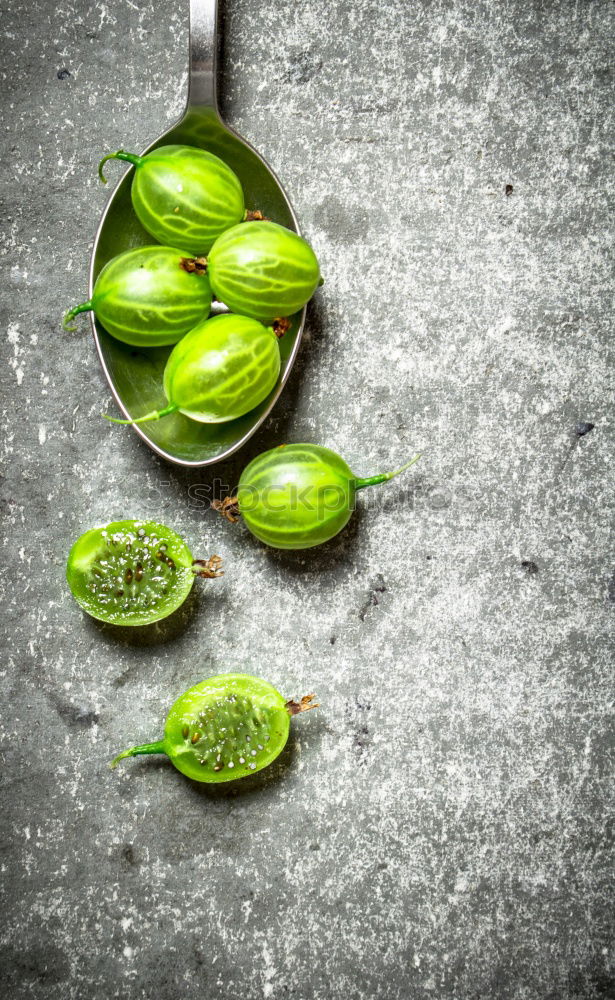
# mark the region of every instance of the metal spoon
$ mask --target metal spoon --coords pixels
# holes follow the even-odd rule
[[[151,144],[143,153],[161,145],[182,144],[203,148],[221,157],[237,174],[243,186],[247,208],[261,210],[266,217],[298,232],[297,220],[287,197],[274,173],[254,148],[220,119],[216,94],[217,0],[190,0],[190,65],[187,107],[181,119]],[[292,327],[281,340],[282,367],[279,380],[272,392],[257,408],[237,420],[222,424],[201,424],[177,413],[160,421],[133,427],[134,431],[162,458],[187,467],[205,466],[221,461],[236,451],[252,436],[268,415],[278,398],[289,375],[297,354],[305,322],[305,308],[293,318]],[[103,370],[118,406],[128,418],[166,405],[162,387],[162,373],[171,348],[136,349],[111,338],[90,313],[94,338]],[[130,192],[133,170],[132,166],[116,186],[105,209],[94,241],[89,278],[89,293],[91,297],[97,275],[108,260],[124,250],[155,242],[140,225],[131,207]]]

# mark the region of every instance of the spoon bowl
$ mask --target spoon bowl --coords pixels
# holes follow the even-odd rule
[[[159,146],[174,144],[194,146],[218,155],[237,175],[242,185],[247,208],[261,211],[265,217],[299,233],[297,221],[287,196],[273,171],[255,149],[220,119],[216,94],[217,0],[190,0],[190,69],[187,107],[181,119],[146,148],[140,156]],[[305,307],[292,318],[291,327],[280,341],[281,369],[278,382],[269,395],[253,410],[238,419],[220,424],[201,424],[177,412],[156,422],[132,426],[134,430],[154,452],[166,460],[187,467],[202,467],[221,461],[235,452],[252,436],[268,415],[281,393],[297,355],[305,321]],[[141,349],[122,343],[109,335],[90,313],[92,331],[102,367],[115,401],[126,418],[136,417],[167,405],[162,385],[164,368],[172,347]],[[135,167],[130,167],[117,184],[104,210],[94,242],[89,275],[89,294],[91,298],[97,276],[111,258],[124,251],[153,243],[153,239],[140,224],[132,207],[130,190]],[[215,305],[214,311],[224,311],[226,307]]]

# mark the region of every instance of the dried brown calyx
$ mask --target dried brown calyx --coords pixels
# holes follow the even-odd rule
[[[191,258],[187,257],[185,258],[181,258],[180,263],[180,267],[188,273],[194,273],[200,276],[204,275],[207,271],[207,259],[204,257],[195,257]]]
[[[221,569],[222,563],[222,558],[217,555],[213,555],[207,560],[195,559],[192,564],[196,576],[203,578],[210,579],[216,578],[224,575]]]
[[[319,704],[314,702],[316,695],[312,693],[302,697],[300,703],[293,700],[287,701],[285,706],[291,716],[319,707]]]
[[[291,320],[287,317],[280,317],[273,320],[272,326],[274,333],[278,338],[282,338],[292,325]]]
[[[257,210],[247,210],[245,216],[245,221],[270,221],[260,210],[256,209]]]
[[[218,512],[222,516],[226,518],[229,522],[233,523],[238,522],[240,515],[238,496],[227,497],[222,500],[215,499],[211,503],[211,508]]]

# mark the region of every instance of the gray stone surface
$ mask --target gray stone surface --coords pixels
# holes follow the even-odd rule
[[[95,178],[98,158],[107,149],[144,147],[182,108],[186,82],[186,3],[156,2],[12,1],[3,13],[2,339],[9,366],[3,369],[5,655],[2,668],[2,924],[0,938],[3,996],[52,1000],[297,998],[301,1000],[600,1000],[615,996],[612,922],[611,661],[615,584],[612,543],[613,467],[609,234],[612,5],[604,0],[416,0],[227,1],[221,98],[226,117],[265,154],[284,182],[328,279],[311,308],[308,333],[292,380],[264,429],[239,456],[209,473],[186,473],[158,462],[132,432],[104,425],[98,414],[112,404],[84,322],[72,337],[59,331],[61,311],[84,296],[91,240],[107,195]],[[231,668],[262,674],[289,696],[316,690],[323,708],[293,723],[293,740],[280,765],[238,788],[216,793],[194,785],[157,757],[131,761],[112,774],[106,763],[124,745],[158,736],[169,703],[198,679]],[[277,555],[205,509],[196,489],[219,479],[232,485],[249,457],[285,439],[331,444],[363,475],[383,470],[421,449],[425,457],[411,475],[368,496],[346,532],[322,551]],[[205,586],[170,634],[127,638],[82,616],[62,578],[67,551],[76,534],[95,523],[130,515],[153,515],[177,527],[198,550],[220,552],[228,565],[225,579]]]

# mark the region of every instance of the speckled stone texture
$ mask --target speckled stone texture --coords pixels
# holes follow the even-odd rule
[[[84,319],[73,336],[58,328],[62,310],[85,297],[90,246],[107,194],[95,177],[99,156],[112,148],[141,149],[181,112],[186,88],[186,3],[10,1],[3,14],[2,341],[8,364],[3,370],[5,654],[2,669],[2,994],[11,1000],[287,1000],[602,1000],[613,996],[611,717],[615,562],[609,532],[614,494],[609,234],[613,5],[605,0],[340,0],[227,0],[223,14],[222,104],[225,117],[263,152],[286,185],[304,230],[320,256],[327,281],[310,308],[307,336],[291,381],[265,427],[242,453],[212,471],[186,472],[159,462],[130,430],[106,425],[98,415],[112,405]],[[316,690],[323,707],[293,722],[293,740],[278,765],[235,788],[215,792],[188,782],[160,758],[140,758],[111,773],[106,764],[119,748],[158,736],[169,704],[189,685],[228,668],[262,674],[290,697]],[[388,469],[420,449],[425,457],[407,477],[363,496],[362,508],[344,534],[322,550],[288,555],[269,551],[207,509],[203,496],[215,479],[232,487],[251,456],[286,440],[326,442],[363,475]],[[87,526],[123,516],[154,516],[175,526],[199,553],[220,552],[228,567],[167,628],[127,636],[86,619],[67,593],[63,568],[70,543]]]

